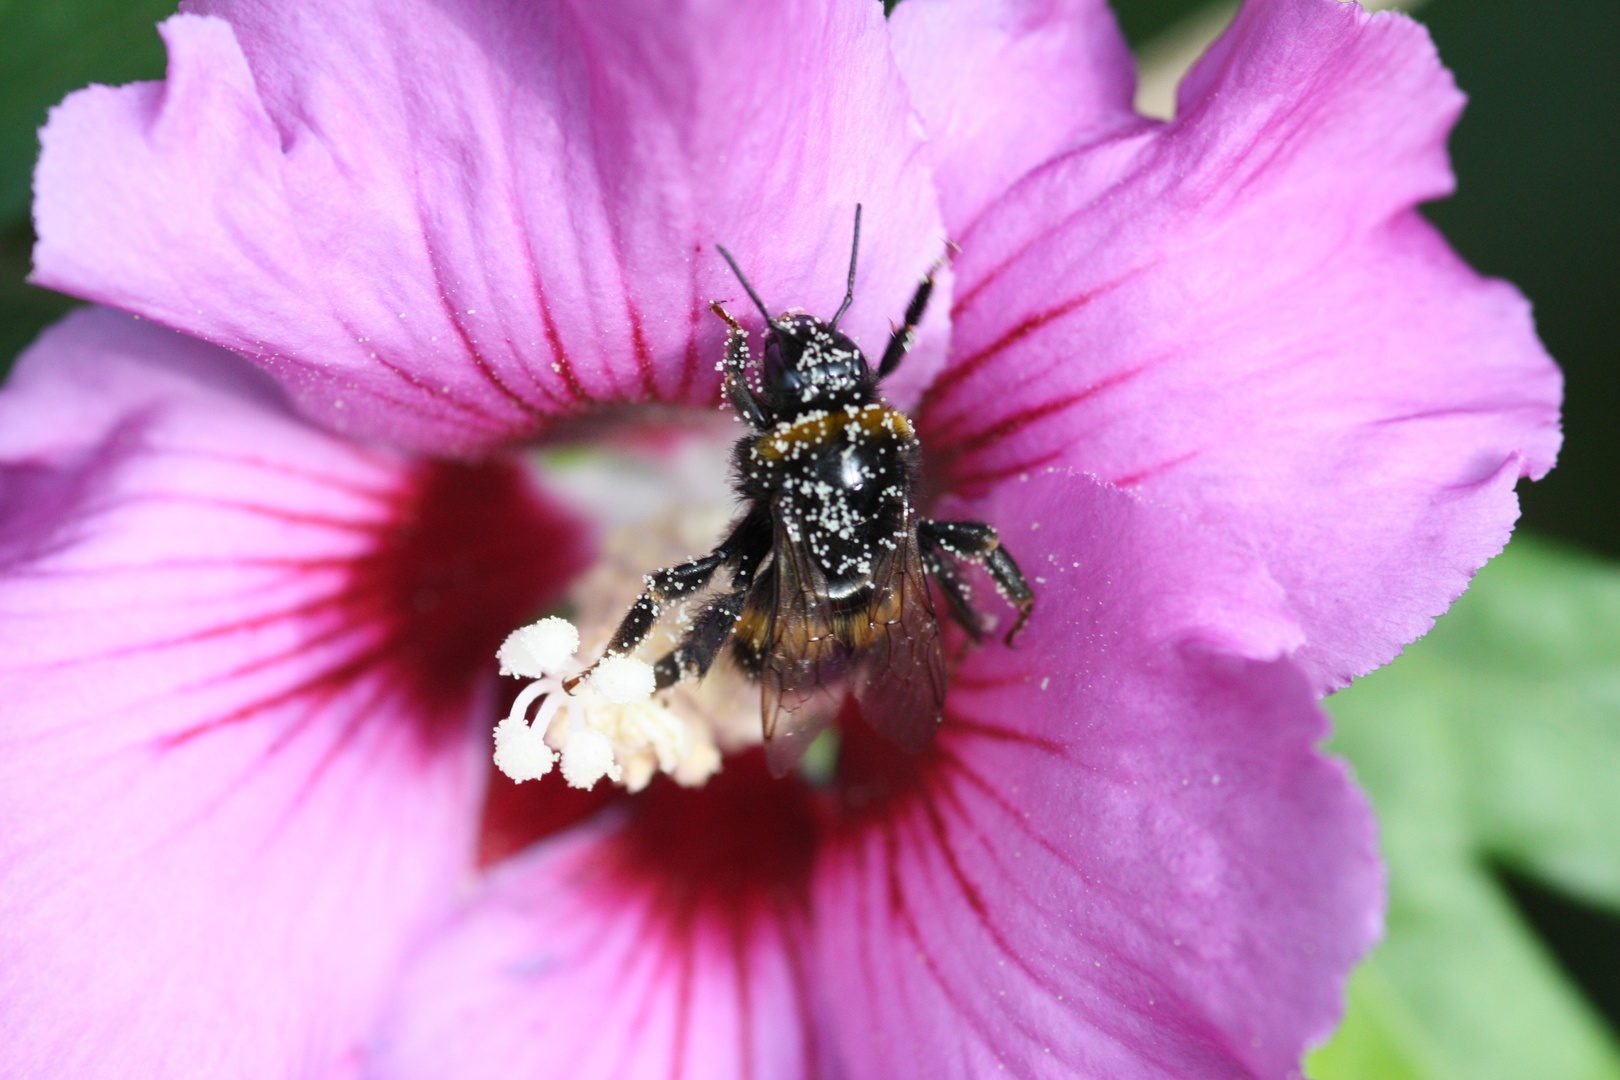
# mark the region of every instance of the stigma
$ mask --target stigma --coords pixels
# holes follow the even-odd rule
[[[497,654],[502,674],[530,680],[494,731],[494,765],[515,782],[541,778],[557,766],[568,785],[588,790],[604,778],[633,792],[643,789],[657,773],[664,773],[683,786],[699,787],[720,770],[721,754],[709,725],[683,716],[654,698],[654,673],[650,664],[630,656],[609,656],[598,664],[590,679],[576,686],[572,694],[563,690],[563,680],[578,671],[579,631],[565,619],[550,617],[510,633]]]

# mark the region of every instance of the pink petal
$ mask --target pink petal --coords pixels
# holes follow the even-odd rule
[[[803,787],[771,780],[757,755],[734,760],[701,791],[683,791],[662,780],[613,814],[542,844],[502,866],[460,916],[451,921],[414,963],[368,1060],[368,1075],[390,1078],[566,1078],[570,1080],[676,1078],[781,1080],[822,1076],[805,1013],[803,938],[815,821]]]
[[[1042,474],[967,509],[997,522],[1010,550],[1043,582],[1022,648],[977,650],[958,673],[932,759],[911,762],[874,740],[845,750],[844,770],[875,777],[817,867],[817,975],[830,1030],[850,1078],[991,1076],[1149,1078],[1295,1078],[1302,1050],[1332,1030],[1348,969],[1379,934],[1382,878],[1370,813],[1341,766],[1314,751],[1326,726],[1299,671],[1274,655],[1292,635],[1275,613],[1276,589],[1235,554],[1169,514],[1077,477]]]
[[[1398,14],[1369,15],[1335,0],[1255,0],[1185,82],[1176,123],[1079,152],[1031,175],[962,239],[952,367],[932,389],[921,418],[924,435],[949,458],[945,470],[959,487],[975,488],[1040,464],[1061,462],[1228,528],[1262,554],[1304,623],[1309,642],[1299,659],[1319,689],[1333,688],[1385,661],[1425,630],[1506,539],[1517,512],[1514,481],[1546,472],[1558,448],[1559,375],[1536,339],[1527,303],[1508,285],[1475,276],[1411,207],[1451,190],[1444,139],[1463,102],[1421,28]]]
[[[1054,157],[1113,131],[1140,123],[1132,107],[1136,79],[1134,63],[1105,0],[905,0],[890,17],[895,55],[931,136],[936,182],[948,229],[957,237],[970,228],[978,215],[1024,173]]]
[[[604,401],[715,402],[724,326],[705,309],[716,298],[747,318],[748,298],[712,247],[727,244],[775,311],[797,304],[830,315],[843,296],[854,204],[866,203],[860,288],[846,325],[878,351],[923,271],[943,250],[943,229],[903,83],[890,58],[881,8],[865,3],[643,5],[622,0],[578,4],[447,4],[418,0],[347,4],[217,0],[161,24],[171,61],[166,83],[81,90],[52,113],[37,176],[37,282],[127,309],[248,355],[283,380],[302,409],[335,428],[421,449],[469,454],[534,435],[556,419]],[[943,359],[944,302],[930,340],[907,373],[916,388]]]
[[[8,1004],[0,1030],[0,1061],[28,1076],[317,1076],[355,1045],[414,931],[449,903],[472,863],[488,743],[471,726],[487,715],[491,654],[503,633],[581,564],[583,553],[571,523],[539,502],[514,467],[419,466],[341,443],[292,419],[265,377],[221,351],[109,311],[74,314],[26,354],[0,399],[0,782],[0,993]]]

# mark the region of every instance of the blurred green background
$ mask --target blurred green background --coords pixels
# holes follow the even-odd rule
[[[1476,269],[1514,281],[1533,302],[1540,335],[1567,375],[1566,445],[1552,477],[1524,489],[1521,534],[1432,633],[1397,662],[1330,700],[1340,729],[1333,747],[1350,758],[1379,811],[1391,876],[1388,938],[1354,976],[1345,1026],[1307,1065],[1315,1080],[1620,1080],[1620,634],[1620,526],[1620,427],[1606,412],[1620,404],[1620,273],[1620,3],[1615,0],[1432,0],[1416,8],[1471,101],[1451,143],[1460,191],[1425,210]],[[172,0],[0,0],[0,369],[72,301],[24,284],[33,237],[27,211],[36,132],[49,106],[78,85],[162,77],[163,53],[152,25],[174,9]],[[1126,36],[1145,59],[1212,9],[1193,0],[1115,0]]]

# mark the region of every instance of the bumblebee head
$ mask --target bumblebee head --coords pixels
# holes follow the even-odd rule
[[[838,330],[838,323],[853,301],[860,233],[861,207],[857,205],[845,298],[830,322],[802,313],[786,313],[773,319],[730,252],[722,246],[717,247],[767,323],[763,361],[763,391],[772,412],[780,418],[789,418],[803,411],[864,404],[869,401],[876,381],[868,362],[852,339]]]
[[[764,342],[763,363],[763,388],[767,399],[781,412],[793,412],[803,409],[824,409],[864,403],[871,391],[873,379],[870,367],[856,344],[847,336],[819,318],[803,314],[786,314],[773,320]]]

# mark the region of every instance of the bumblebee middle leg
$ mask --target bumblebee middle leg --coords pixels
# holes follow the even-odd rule
[[[1018,618],[1003,640],[1009,646],[1026,624],[1032,612],[1034,596],[1032,588],[1010,555],[1001,545],[995,528],[983,522],[944,522],[923,520],[918,523],[919,541],[926,547],[933,547],[955,558],[984,565],[1000,595],[1019,610]]]

